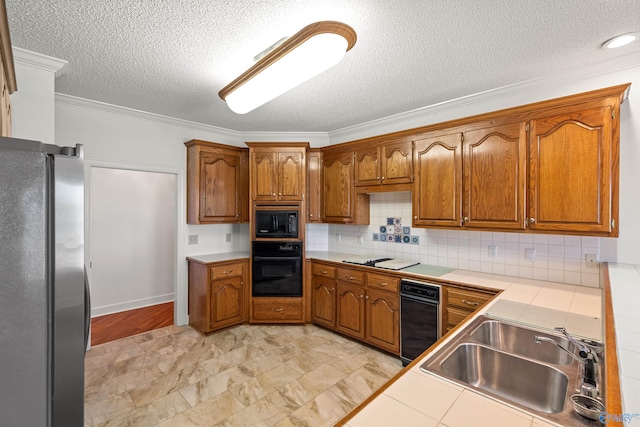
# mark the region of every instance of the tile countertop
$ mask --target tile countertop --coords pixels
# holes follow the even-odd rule
[[[188,256],[187,257],[188,260],[192,260],[201,263],[207,263],[228,261],[238,259],[250,259],[250,251],[240,251],[238,252],[234,252],[213,254],[209,254]]]
[[[534,427],[555,425],[524,412],[486,397],[466,388],[421,371],[419,367],[430,356],[425,356],[364,408],[353,418],[346,422],[348,427],[403,425],[437,426],[445,425],[449,427],[487,426]],[[437,277],[441,280],[503,290],[501,294],[478,313],[548,329],[563,325],[572,334],[601,341],[603,337],[602,320],[602,289],[471,272],[462,270],[453,270]],[[323,252],[309,252],[306,257],[322,260],[339,262],[349,255]]]

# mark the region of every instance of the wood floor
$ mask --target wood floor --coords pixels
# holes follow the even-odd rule
[[[91,345],[93,346],[116,340],[122,338],[173,325],[174,313],[174,303],[171,302],[152,306],[92,318],[91,323]]]

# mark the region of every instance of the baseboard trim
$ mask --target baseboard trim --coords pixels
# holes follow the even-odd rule
[[[91,317],[97,317],[129,310],[136,309],[174,301],[175,297],[174,293],[170,293],[168,294],[160,295],[152,297],[124,302],[120,303],[96,307],[93,307],[91,311]]]

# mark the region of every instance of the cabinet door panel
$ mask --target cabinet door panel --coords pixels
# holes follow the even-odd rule
[[[307,174],[308,178],[307,183],[308,187],[307,196],[308,208],[307,212],[308,212],[307,222],[320,222],[320,207],[321,185],[320,173],[321,163],[321,152],[310,152],[308,155],[308,170]]]
[[[399,142],[386,144],[381,148],[382,152],[382,163],[381,167],[382,179],[382,184],[392,184],[411,183],[413,180],[413,143],[410,141],[406,142]]]
[[[611,232],[611,171],[612,167],[611,142],[611,108],[607,107],[599,108],[565,114],[532,121],[530,156],[531,169],[530,176],[531,193],[530,200],[530,217],[534,219],[530,225],[531,229],[560,231]]]
[[[244,301],[243,286],[243,281],[241,277],[235,277],[224,280],[213,282],[212,287],[211,301],[212,307],[212,324],[213,328],[219,328],[242,322],[244,311],[243,299]]]
[[[372,291],[367,291],[366,322],[366,338],[367,342],[394,353],[399,353],[399,296],[387,293]]]
[[[233,222],[238,221],[239,208],[238,210],[237,190],[239,185],[240,175],[239,156],[208,153],[201,153],[200,160],[200,169],[201,173],[200,182],[200,221],[209,222]]]
[[[365,339],[365,314],[364,287],[360,286],[356,286],[338,283],[337,288],[337,309],[336,330],[356,338],[361,339]]]
[[[353,157],[351,152],[334,155],[325,154],[323,159],[322,174],[322,184],[323,188],[322,195],[322,219],[328,221],[353,222],[353,177],[352,179]]]
[[[376,185],[380,183],[380,165],[378,148],[372,148],[370,149],[363,149],[355,151],[355,186],[361,186]]]
[[[335,328],[336,318],[336,286],[335,282],[321,278],[315,277],[313,281],[312,310],[312,318],[315,323],[326,326],[331,328]]]
[[[278,199],[284,201],[297,201],[302,200],[303,188],[305,180],[303,175],[304,171],[304,154],[301,152],[282,152],[278,154],[279,159],[278,163],[279,173],[279,184]]]
[[[467,218],[464,223],[466,227],[525,229],[525,210],[526,160],[526,124],[522,122],[465,132],[464,151],[464,176],[463,180],[464,196],[463,214]]]
[[[413,200],[414,226],[461,226],[462,174],[462,138],[460,133],[422,139],[415,142],[416,163],[415,167],[416,181],[414,185]]]
[[[256,150],[252,153],[251,166],[251,175],[252,189],[251,196],[253,200],[275,200],[277,187],[276,174],[276,153],[272,151],[262,151]]]

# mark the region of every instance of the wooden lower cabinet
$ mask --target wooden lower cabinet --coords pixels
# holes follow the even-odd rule
[[[366,341],[378,347],[398,355],[400,350],[399,335],[399,296],[386,292],[366,290],[366,318],[365,322],[366,328]]]
[[[251,323],[304,323],[304,318],[303,299],[296,297],[252,297],[252,306]]]
[[[338,283],[337,288],[337,309],[336,330],[350,336],[361,340],[365,340],[365,301],[364,296],[365,290],[363,286],[354,285],[342,283]]]
[[[399,298],[398,294],[399,278],[391,275],[370,273],[355,269],[314,262],[312,266],[313,276],[311,306],[312,304],[312,322],[348,336],[365,342],[399,356]]]
[[[312,287],[312,321],[317,324],[330,328],[335,328],[336,324],[336,285],[335,281],[321,277],[314,277]]]
[[[246,285],[246,273],[248,269],[248,261],[236,261],[228,262],[204,263],[189,259],[188,265],[189,275],[188,291],[189,313],[189,324],[196,329],[205,334],[244,322],[248,320],[248,307],[247,303],[248,293]]]
[[[450,330],[476,311],[480,306],[492,298],[497,293],[496,291],[463,289],[446,286],[446,306],[445,310],[446,326],[446,331]]]

